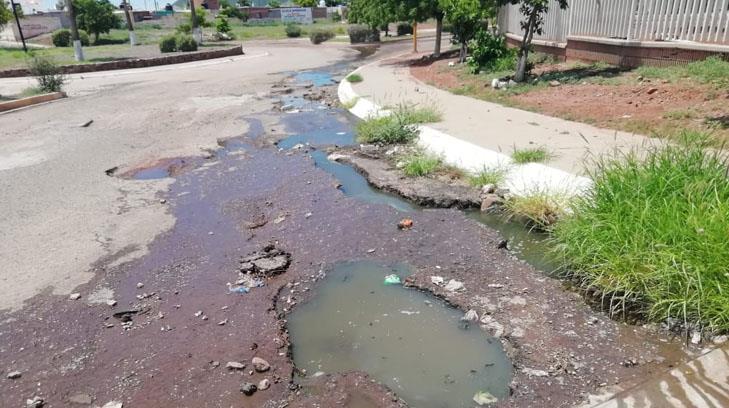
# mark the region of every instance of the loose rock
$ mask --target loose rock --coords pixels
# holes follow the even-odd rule
[[[104,408],[123,408],[123,403],[119,401],[110,401],[101,407]]]
[[[251,383],[245,383],[241,386],[240,390],[244,395],[249,396],[253,395],[257,390],[257,386],[255,384]]]
[[[462,321],[473,322],[478,321],[479,319],[478,313],[474,310],[470,309],[472,310],[468,310],[460,320]]]
[[[451,292],[454,292],[459,291],[464,289],[464,285],[462,282],[452,279],[446,284],[445,289]]]
[[[10,379],[17,379],[21,377],[22,375],[23,374],[19,371],[12,371],[7,374],[7,378]]]
[[[257,386],[258,390],[265,390],[269,388],[270,386],[270,380],[266,379],[262,379]]]
[[[473,400],[477,404],[480,406],[496,403],[499,400],[487,391],[479,391],[474,395]]]
[[[81,294],[79,293],[74,293],[69,296],[70,301],[71,300],[77,300],[81,298]]]
[[[404,218],[406,219],[402,219],[398,224],[398,228],[401,230],[409,229],[412,228],[413,224],[413,220],[412,219]]]
[[[39,408],[44,407],[45,403],[43,399],[37,396],[36,396],[31,399],[27,399],[26,402],[26,408]]]
[[[227,368],[231,370],[241,370],[245,368],[245,364],[239,362],[233,361],[231,361],[226,363],[226,368]]]
[[[256,372],[264,372],[269,370],[270,368],[270,364],[265,360],[259,357],[255,357],[252,359],[252,363]]]

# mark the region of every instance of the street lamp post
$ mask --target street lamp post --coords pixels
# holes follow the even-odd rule
[[[24,52],[28,52],[24,36],[17,11],[16,7],[18,7],[14,1],[15,0],[10,0],[13,12],[16,22],[19,34],[20,35],[24,51]]]

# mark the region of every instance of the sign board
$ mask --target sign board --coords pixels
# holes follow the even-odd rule
[[[306,24],[313,24],[312,12],[311,8],[280,8],[281,16],[281,21],[285,24],[289,23]]]

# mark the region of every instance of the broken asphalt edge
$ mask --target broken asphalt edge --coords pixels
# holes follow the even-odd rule
[[[505,154],[481,147],[425,125],[419,125],[418,145],[441,158],[448,164],[459,168],[471,174],[476,174],[484,169],[507,169],[503,186],[513,194],[519,196],[528,196],[538,194],[546,194],[564,199],[582,195],[590,189],[593,184],[591,179],[538,163],[515,164],[511,158]],[[383,61],[379,60],[358,68],[345,76],[338,86],[338,98],[343,105],[352,105],[348,110],[354,115],[361,119],[385,116],[391,113],[372,101],[358,94],[346,77],[359,71],[368,66]]]

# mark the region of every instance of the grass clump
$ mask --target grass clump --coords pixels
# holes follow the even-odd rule
[[[601,296],[604,304],[612,314],[634,314],[655,322],[680,321],[686,329],[697,328],[719,332],[729,332],[729,206],[729,183],[727,163],[720,153],[704,150],[710,141],[708,136],[696,133],[684,133],[681,144],[666,145],[650,151],[642,159],[635,153],[602,159],[593,174],[594,188],[584,197],[577,199],[571,207],[574,213],[555,225],[553,232],[556,253],[562,261],[565,272],[589,292]]]
[[[405,123],[412,124],[421,124],[438,122],[442,120],[442,113],[436,108],[432,106],[423,106],[417,107],[413,105],[401,104],[394,108],[394,114],[400,116]]]
[[[537,147],[535,148],[529,148],[519,149],[515,148],[512,154],[513,161],[517,164],[523,164],[537,162],[546,162],[552,158],[552,154],[544,147]]]
[[[390,115],[376,118],[372,118],[359,122],[356,127],[357,135],[357,141],[364,143],[389,144],[404,144],[409,143],[416,139],[419,133],[417,128],[410,123],[404,121],[404,118],[396,113]]]
[[[701,61],[697,61],[681,66],[659,67],[640,67],[635,71],[640,75],[646,78],[664,79],[673,82],[681,78],[689,78],[704,84],[714,84],[718,86],[729,86],[729,62],[717,56],[713,56]]]
[[[32,76],[34,76],[38,83],[38,89],[42,92],[46,93],[61,92],[63,86],[66,81],[66,77],[63,73],[61,67],[56,64],[53,60],[39,56],[35,56],[29,60],[29,70]]]
[[[507,169],[502,167],[495,167],[489,168],[485,167],[480,171],[473,175],[469,176],[468,180],[471,185],[475,187],[481,187],[488,184],[497,185],[501,184],[503,182],[507,172]]]
[[[442,161],[439,157],[420,151],[416,151],[404,157],[402,169],[406,176],[411,177],[422,177],[430,175],[438,170],[442,165]]]
[[[568,206],[563,196],[559,194],[542,191],[535,191],[528,194],[512,197],[507,200],[504,207],[509,220],[515,218],[526,222],[531,228],[535,228],[541,230],[548,230],[559,220],[565,215],[565,210]]]
[[[363,81],[363,77],[360,74],[355,73],[348,75],[346,78],[346,80],[352,83],[358,83]]]

